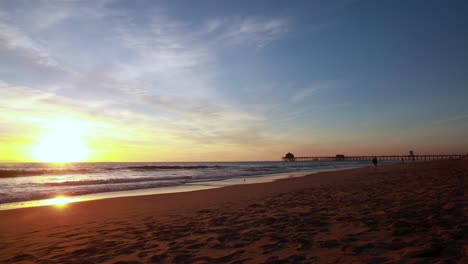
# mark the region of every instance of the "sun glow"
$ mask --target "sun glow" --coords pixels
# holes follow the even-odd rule
[[[68,204],[69,203],[75,202],[75,199],[74,199],[70,197],[61,196],[57,196],[57,197],[50,199],[46,200],[44,203],[44,205],[54,205],[58,207],[62,207]]]
[[[32,153],[34,160],[44,162],[76,162],[88,160],[90,150],[87,147],[86,142],[82,139],[85,131],[74,122],[70,120],[66,121],[55,121],[50,127],[50,132],[40,138],[37,145],[33,146]]]

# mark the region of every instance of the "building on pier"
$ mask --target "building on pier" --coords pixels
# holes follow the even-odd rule
[[[288,161],[292,162],[290,161],[295,161],[295,157],[292,153],[288,152],[283,159],[284,161]]]

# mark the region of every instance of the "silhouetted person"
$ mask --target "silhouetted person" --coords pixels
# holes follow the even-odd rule
[[[402,163],[404,164],[404,158],[401,158]]]
[[[375,156],[372,160],[373,165],[374,163],[375,169],[377,166],[378,161],[376,157]]]

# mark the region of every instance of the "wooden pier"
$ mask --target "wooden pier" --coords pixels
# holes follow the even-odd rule
[[[299,157],[291,156],[291,155],[283,157],[282,158],[283,161],[364,161],[366,160],[371,161],[374,157],[378,160],[401,160],[410,161],[439,160],[462,159],[468,156],[467,155],[459,154],[452,154],[450,155],[389,155],[367,156],[351,156],[339,155],[333,156]]]

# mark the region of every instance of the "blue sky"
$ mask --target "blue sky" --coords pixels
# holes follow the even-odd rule
[[[466,32],[468,4],[463,1],[135,1],[0,1],[0,145],[4,154],[0,160],[28,160],[27,149],[38,141],[55,120],[71,120],[88,132],[83,135],[95,154],[91,160],[273,160],[290,151],[300,155],[369,154],[400,154],[412,149],[417,153],[464,153],[468,151],[468,51],[468,36]]]

